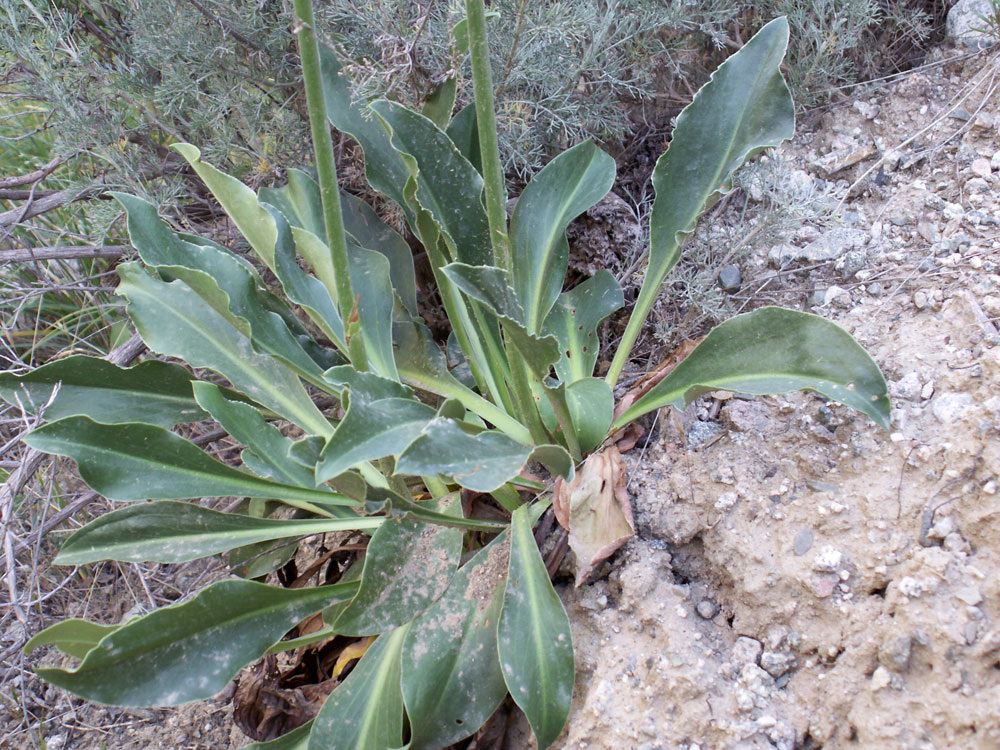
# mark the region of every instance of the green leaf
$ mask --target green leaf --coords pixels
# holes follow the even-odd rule
[[[394,301],[393,290],[394,286],[413,315],[417,313],[412,254],[405,240],[383,222],[366,203],[347,193],[341,192],[342,213],[346,231],[353,241],[348,243],[352,282],[355,294],[360,297],[359,312],[368,355],[377,357],[375,364],[381,372],[393,373],[391,353],[391,313]],[[261,200],[275,206],[292,227],[299,247],[327,288],[335,289],[335,272],[324,239],[326,232],[318,183],[303,172],[294,169],[289,175],[289,184],[279,189],[264,189],[260,191]],[[342,329],[342,323],[338,315],[337,322]]]
[[[458,262],[447,265],[441,269],[447,278],[466,295],[486,305],[495,313],[520,323],[524,323],[524,312],[513,288],[510,283],[506,270],[493,266],[473,266]]]
[[[363,149],[365,160],[365,173],[371,187],[391,199],[405,211],[412,225],[415,216],[403,195],[403,189],[409,177],[409,169],[401,156],[391,144],[388,133],[378,120],[367,112],[367,105],[357,105],[352,102],[349,82],[341,75],[341,66],[332,50],[320,44],[319,49],[327,117],[336,129],[353,137]]]
[[[298,549],[298,539],[291,542],[264,542],[237,547],[230,551],[227,557],[227,563],[232,574],[241,578],[250,579],[261,578],[283,566],[294,556]]]
[[[180,563],[220,553],[248,544],[329,532],[378,528],[384,520],[379,518],[276,520],[216,511],[190,503],[174,502],[158,502],[133,505],[102,515],[73,534],[64,544],[55,560],[58,565],[79,565],[105,560],[132,562]]]
[[[434,525],[420,520],[388,519],[372,536],[364,562],[360,589],[348,607],[333,624],[336,632],[347,635],[375,635],[403,625],[419,615],[446,591],[460,562],[464,530]],[[459,492],[442,499],[443,512],[461,517],[461,505]]]
[[[498,626],[498,649],[505,682],[515,703],[524,711],[541,750],[548,747],[560,734],[568,719],[573,691],[575,671],[571,630],[568,616],[558,595],[554,589],[532,533],[528,506],[521,506],[512,515],[510,559],[503,606]]]
[[[191,599],[130,621],[103,638],[86,656],[76,669],[38,669],[38,675],[44,680],[94,702],[123,706],[170,706],[207,698],[222,690],[241,668],[257,660],[299,621],[331,604],[353,596],[357,584],[340,584],[312,588],[286,589],[240,580],[225,580],[208,586]]]
[[[601,269],[594,276],[559,296],[546,319],[543,332],[555,336],[559,343],[561,356],[555,367],[558,378],[568,384],[592,376],[599,355],[600,343],[596,330],[601,321],[624,305],[624,296],[620,285],[609,271]]]
[[[520,323],[504,319],[503,323],[505,334],[522,359],[528,366],[535,379],[541,381],[548,377],[553,366],[560,358],[559,342],[552,336],[542,336],[529,333]]]
[[[356,505],[355,501],[342,495],[263,480],[232,468],[216,460],[185,439],[162,428],[143,424],[101,425],[85,417],[68,417],[35,429],[24,438],[28,445],[40,451],[72,457],[77,463],[81,477],[93,489],[110,499],[120,501],[155,499],[167,500],[224,496],[236,496],[318,503],[324,505]]]
[[[357,296],[357,309],[368,362],[376,373],[388,378],[398,379],[394,355],[392,335],[394,295],[390,278],[389,260],[379,252],[359,247],[349,242],[349,255],[350,273],[354,292]]]
[[[119,629],[121,625],[103,625],[76,618],[72,618],[55,624],[43,630],[30,639],[24,646],[24,653],[29,654],[37,648],[50,645],[55,647],[65,654],[82,660],[105,636]]]
[[[600,445],[606,438],[613,419],[614,399],[611,387],[606,381],[600,378],[589,377],[573,382],[566,387],[565,394],[566,401],[581,448],[586,453]]]
[[[405,626],[383,634],[372,644],[344,682],[338,686],[326,701],[315,719],[308,744],[308,750],[387,750],[402,746],[403,730],[403,699],[400,685],[401,648],[410,626]]]
[[[195,382],[193,388],[197,402],[236,440],[247,448],[269,468],[267,476],[283,483],[312,488],[316,486],[314,471],[291,459],[290,454],[293,443],[275,427],[264,420],[257,409],[247,404],[227,399],[220,388],[212,383]]]
[[[445,351],[450,374],[464,386],[471,389],[476,388],[476,382],[471,370],[469,361],[462,350],[458,338],[453,329],[449,334]]]
[[[375,251],[385,256],[389,263],[389,271],[392,285],[409,314],[416,316],[419,312],[417,306],[413,253],[403,237],[382,220],[370,206],[359,198],[341,191],[341,200],[345,229],[360,247]]]
[[[191,144],[178,143],[171,146],[176,152],[180,153],[200,177],[259,256],[270,269],[274,271],[274,248],[277,237],[273,219],[269,212],[261,205],[253,191],[237,179],[222,172],[207,162],[202,161],[200,150]]]
[[[117,291],[128,298],[128,312],[145,343],[156,352],[184,359],[190,366],[208,368],[226,377],[233,386],[257,402],[312,433],[325,436],[332,434],[333,428],[315,406],[296,375],[273,357],[253,351],[250,341],[182,281],[166,283],[155,280],[133,263],[119,265],[118,272],[122,280]]]
[[[414,396],[413,390],[409,387],[398,382],[367,371],[360,371],[349,365],[343,365],[332,368],[323,374],[325,382],[333,385],[339,390],[345,388],[349,389],[351,400],[357,400],[374,401],[383,399],[394,398],[408,399]]]
[[[444,130],[448,127],[455,104],[457,91],[457,79],[453,76],[437,85],[433,92],[427,97],[422,108],[422,114],[429,119],[440,129]]]
[[[570,221],[600,201],[611,188],[615,175],[615,161],[589,140],[561,153],[530,180],[518,200],[510,223],[510,238],[512,282],[525,313],[524,321],[529,332],[537,333],[560,293],[567,270],[569,250],[565,232]]]
[[[764,307],[750,313],[734,317],[718,326],[666,377],[616,420],[611,430],[616,430],[645,413],[671,403],[682,408],[703,393],[715,390],[728,390],[759,395],[801,390],[813,390],[863,412],[885,429],[889,429],[890,407],[885,379],[868,353],[843,329],[819,316],[775,307]]]
[[[539,336],[529,333],[523,324],[524,313],[513,289],[509,283],[509,276],[505,270],[494,266],[472,266],[462,263],[452,263],[442,268],[442,273],[459,289],[470,298],[481,303],[502,322],[504,332],[538,380],[546,378],[552,366],[560,357],[557,339],[550,336]]]
[[[397,349],[396,354],[397,367],[404,381],[416,388],[447,397],[453,396],[459,390],[466,389],[449,371],[446,356],[434,342],[428,329],[421,322],[402,322],[396,321],[393,333]]]
[[[558,445],[549,444],[536,446],[529,457],[529,461],[537,461],[545,466],[548,471],[554,476],[563,476],[568,482],[573,479],[575,466],[572,457],[564,447]]]
[[[447,135],[425,117],[393,102],[383,100],[371,104],[372,108],[391,129],[391,144],[402,154],[409,171],[410,179],[415,181],[415,199],[421,208],[431,213],[444,235],[454,255],[452,259],[473,265],[488,265],[492,259],[488,222],[482,201],[483,179],[472,165],[460,153]]]
[[[344,419],[324,448],[316,468],[316,481],[322,482],[335,477],[362,462],[402,453],[420,434],[427,425],[435,416],[435,410],[414,399],[389,398],[373,402],[352,398]]]
[[[397,350],[397,366],[403,379],[415,387],[448,398],[455,398],[476,415],[496,426],[513,439],[526,445],[531,443],[530,431],[497,406],[483,398],[461,383],[449,372],[445,355],[433,341],[425,325],[414,322],[397,322],[394,326],[394,339]]]
[[[206,414],[196,404],[192,395],[193,375],[183,367],[156,360],[149,360],[129,368],[121,368],[104,359],[79,355],[56,360],[22,375],[5,372],[0,373],[0,396],[9,403],[22,406],[28,412],[33,414],[48,403],[54,389],[58,385],[58,394],[45,409],[45,418],[52,421],[68,416],[83,415],[102,423],[129,422],[142,422],[169,428],[178,423],[203,420]]]
[[[251,266],[234,254],[204,241],[199,246],[181,239],[157,214],[153,204],[134,196],[116,193],[115,197],[127,209],[129,237],[145,263],[172,277],[181,279],[218,313],[250,340],[256,351],[269,353],[279,358],[307,378],[318,379],[322,369],[307,353],[289,327],[287,320],[293,321],[302,339],[310,339],[283,302],[265,290],[263,282]],[[311,342],[311,349],[319,348]]]
[[[659,159],[653,173],[652,180],[656,195],[650,221],[650,254],[648,268],[621,346],[608,375],[613,385],[645,320],[657,297],[663,280],[679,259],[683,238],[694,229],[697,219],[719,192],[728,192],[733,172],[753,154],[790,138],[794,133],[794,104],[780,70],[788,39],[788,21],[780,17],[767,24],[748,42],[720,66],[678,117],[669,148]]]
[[[502,532],[508,525],[503,521],[491,521],[475,519],[468,519],[434,510],[425,505],[418,503],[386,490],[374,490],[367,506],[371,509],[383,510],[387,508],[391,518],[410,519],[451,528],[468,529],[492,533]]]
[[[256,742],[246,746],[241,750],[307,750],[309,740],[315,720],[310,720],[301,726],[273,740],[262,742]]]
[[[445,747],[474,733],[498,707],[507,693],[497,651],[497,623],[500,615],[509,556],[509,541],[505,531],[460,568],[445,594],[410,627],[403,645],[402,660],[402,692],[411,727],[411,750]]]
[[[475,103],[473,102],[467,105],[456,114],[447,127],[446,132],[461,154],[471,163],[478,173],[482,174],[482,161],[478,136]]]
[[[289,169],[286,174],[288,183],[279,188],[265,187],[258,189],[257,198],[263,204],[269,204],[279,210],[290,226],[307,230],[318,237],[325,237],[326,231],[325,218],[323,213],[321,196],[318,184],[312,175],[300,169]],[[346,194],[341,192],[342,199]]]
[[[485,432],[475,435],[467,434],[454,420],[435,418],[426,425],[421,433],[399,457],[396,463],[396,474],[431,475],[439,474],[452,477],[461,486],[480,492],[491,492],[519,474],[532,450],[498,432]]]
[[[277,238],[275,249],[275,273],[289,300],[302,308],[316,324],[342,352],[347,350],[343,321],[334,301],[332,293],[324,283],[301,268],[297,260],[296,247],[292,229],[288,222],[278,209],[265,204],[275,223]]]

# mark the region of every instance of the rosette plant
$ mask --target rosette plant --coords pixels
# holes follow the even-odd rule
[[[887,386],[875,363],[845,331],[818,316],[768,306],[718,325],[667,377],[615,411],[614,390],[639,332],[700,213],[729,188],[732,174],[747,158],[793,135],[794,105],[779,70],[789,33],[785,19],[774,20],[721,66],[678,118],[670,146],[655,166],[648,266],[632,315],[605,377],[595,377],[601,321],[624,305],[622,288],[607,270],[566,291],[567,224],[606,195],[616,175],[613,158],[588,141],[555,158],[525,186],[509,219],[497,145],[483,0],[469,0],[455,36],[471,57],[475,102],[455,115],[455,85],[446,83],[419,113],[391,101],[353,102],[334,53],[316,43],[310,0],[295,0],[295,19],[316,159],[316,177],[292,169],[286,187],[253,190],[202,160],[197,147],[175,144],[256,253],[252,262],[209,240],[176,231],[140,198],[118,194],[139,259],[117,268],[128,314],[150,350],[188,365],[150,359],[128,369],[76,355],[0,381],[3,396],[30,409],[46,404],[45,422],[26,438],[35,449],[72,458],[89,487],[124,506],[85,525],[64,543],[55,563],[75,566],[106,560],[178,563],[227,552],[242,575],[209,584],[189,599],[114,626],[68,620],[39,633],[27,646],[53,645],[80,661],[71,667],[38,669],[41,678],[89,700],[123,706],[175,705],[212,696],[262,655],[337,635],[376,637],[310,722],[265,746],[277,748],[443,748],[473,734],[509,695],[524,712],[541,748],[552,744],[568,720],[575,665],[569,623],[531,531],[552,500],[545,474],[569,484],[584,458],[600,456],[609,436],[644,414],[722,388],[756,395],[810,388],[888,424]],[[370,186],[395,204],[427,258],[452,330],[446,341],[436,339],[420,316],[411,245],[361,200],[338,189],[330,124],[362,146]],[[302,537],[342,530],[365,535],[367,549],[336,583],[288,589],[256,581],[286,560]],[[241,466],[224,464],[174,430],[180,424],[213,420],[243,447]],[[462,512],[473,492],[491,498],[492,518]],[[322,612],[320,630],[283,641],[298,623]],[[227,513],[197,501],[220,496],[244,499]],[[572,485],[572,509],[586,507],[588,488]]]

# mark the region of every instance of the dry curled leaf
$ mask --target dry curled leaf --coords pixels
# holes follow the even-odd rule
[[[569,544],[576,556],[577,568],[575,585],[578,587],[584,583],[600,562],[606,559],[634,534],[635,526],[626,487],[624,462],[616,447],[612,446],[589,457],[572,482],[566,483],[560,477],[554,488],[553,507],[557,520],[569,533]]]
[[[628,410],[636,401],[647,393],[675,369],[696,347],[705,337],[694,340],[683,340],[662,363],[644,375],[641,379],[634,383],[616,405],[613,416],[615,420]],[[617,432],[612,438],[617,442],[627,429],[627,427]]]
[[[374,640],[372,636],[359,640],[338,637],[298,649],[293,663],[285,669],[279,668],[277,658],[269,653],[240,679],[234,698],[233,722],[248,736],[257,741],[268,741],[284,735],[315,717],[329,695],[343,680]],[[314,632],[322,622],[321,616],[317,615],[300,625],[299,636]]]
[[[267,741],[282,736],[312,719],[338,683],[335,678],[315,684],[309,684],[294,688],[283,687],[285,682],[273,655],[268,655],[252,668],[249,674],[241,678],[234,696],[233,720],[242,732],[255,741]]]

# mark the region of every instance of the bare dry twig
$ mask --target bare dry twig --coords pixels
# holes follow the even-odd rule
[[[123,245],[70,246],[72,245],[31,248],[17,248],[10,250],[0,250],[0,266],[7,264],[48,260],[61,260],[103,258],[117,258],[124,254],[129,248]]]
[[[0,189],[16,188],[35,183],[40,181],[52,173],[54,170],[74,156],[75,154],[58,156],[36,171],[27,174],[4,178],[0,179]]]

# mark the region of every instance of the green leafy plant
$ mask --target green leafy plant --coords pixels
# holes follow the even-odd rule
[[[37,634],[26,648],[51,645],[80,660],[76,667],[39,669],[41,678],[91,700],[118,705],[174,705],[215,695],[241,668],[266,654],[335,635],[378,637],[310,722],[267,747],[441,748],[474,734],[509,694],[526,715],[541,748],[552,743],[568,719],[574,674],[570,626],[531,531],[552,500],[545,484],[523,472],[534,461],[567,485],[586,456],[581,478],[614,463],[608,437],[635,419],[668,404],[685,405],[705,391],[725,389],[758,394],[809,388],[849,405],[888,427],[886,384],[875,363],[846,332],[818,316],[766,307],[721,324],[660,382],[615,407],[613,392],[638,333],[697,219],[747,158],[792,136],[793,104],[779,69],[789,33],[784,18],[771,22],[719,69],[678,119],[671,144],[655,168],[648,269],[624,336],[605,378],[595,377],[601,321],[624,304],[621,287],[606,270],[565,292],[568,223],[607,194],[615,175],[613,158],[586,141],[557,156],[527,184],[508,223],[494,118],[483,1],[467,0],[467,17],[455,37],[468,40],[476,102],[455,114],[447,92],[419,113],[389,101],[353,102],[334,54],[316,44],[310,0],[295,0],[296,22],[319,178],[292,170],[286,187],[255,192],[212,166],[189,144],[174,145],[215,196],[277,283],[273,291],[253,265],[206,239],[173,231],[143,199],[118,193],[139,260],[118,267],[128,314],[150,349],[196,368],[149,360],[126,370],[88,357],[69,357],[20,376],[0,375],[1,395],[49,419],[26,438],[32,448],[73,458],[85,482],[109,499],[131,504],[95,520],[68,538],[55,562],[78,565],[107,560],[177,563],[226,552],[238,558],[310,535],[349,530],[370,534],[366,553],[334,584],[288,589],[237,578],[212,583],[192,598],[116,626],[68,620]],[[419,313],[410,245],[361,201],[338,190],[329,122],[362,145],[369,184],[397,205],[427,256],[452,329],[446,345],[435,341]],[[241,469],[219,462],[172,429],[210,417],[244,446]],[[509,521],[463,515],[462,490],[490,495]],[[556,508],[564,521],[603,493],[600,481],[573,484],[571,507]],[[247,498],[233,513],[178,501],[222,496]],[[323,629],[302,638],[281,641],[297,622],[322,611]],[[253,568],[259,578],[288,558]]]

